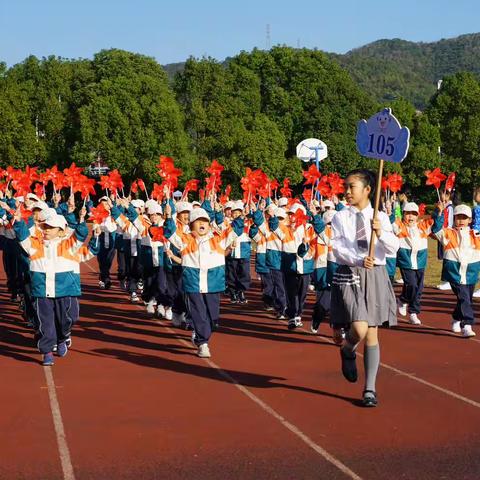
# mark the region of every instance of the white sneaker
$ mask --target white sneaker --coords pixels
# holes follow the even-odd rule
[[[165,318],[168,320],[172,320],[173,316],[172,308],[170,307],[166,307],[165,310]]]
[[[157,315],[161,318],[163,318],[165,315],[165,309],[163,305],[159,304],[157,307]]]
[[[475,298],[480,298],[480,289],[478,289],[474,291],[473,296]]]
[[[462,330],[462,333],[463,337],[472,337],[476,336],[475,332],[473,330],[471,325],[465,325]]]
[[[404,317],[407,316],[407,310],[408,304],[400,303],[398,303],[398,311],[400,315]]]
[[[461,323],[460,321],[452,320],[452,332],[457,333],[461,333]]]
[[[436,288],[440,290],[451,290],[451,288],[450,283],[446,282],[439,284]]]
[[[132,303],[136,303],[140,300],[136,292],[133,292],[131,295],[131,301]]]
[[[105,282],[101,281],[99,281],[98,286],[99,284],[99,288],[104,289],[105,289]]]
[[[395,280],[394,281],[395,284],[403,285],[404,283],[403,279],[401,278],[399,278]]]
[[[308,286],[308,290],[311,291],[315,291],[315,286],[311,284]]]
[[[204,343],[199,346],[197,355],[201,358],[210,358],[211,356],[210,350],[209,349],[208,344]]]
[[[421,322],[416,313],[411,313],[409,319],[410,324],[417,325],[421,325]]]
[[[147,303],[146,310],[148,314],[155,314],[155,307],[153,303],[153,300],[151,300]]]
[[[315,329],[312,324],[310,328],[311,333],[316,334],[318,333],[318,329]]]
[[[295,320],[295,326],[298,327],[303,327],[303,324],[301,320],[301,317],[295,317],[294,322]]]

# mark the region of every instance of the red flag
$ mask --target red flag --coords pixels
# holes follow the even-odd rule
[[[137,193],[139,186],[138,188],[138,183],[137,181],[133,181],[130,187],[130,191],[135,194]]]

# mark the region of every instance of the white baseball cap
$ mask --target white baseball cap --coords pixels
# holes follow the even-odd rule
[[[235,210],[239,210],[243,211],[244,207],[244,205],[243,201],[239,200],[237,201],[235,201],[233,206],[232,207],[232,211]]]
[[[329,208],[335,209],[335,203],[334,205],[333,201],[329,200],[325,200],[323,203],[324,208],[330,207]]]
[[[274,214],[276,217],[285,219],[287,215],[285,209],[281,208],[277,208],[274,212]]]
[[[190,216],[189,223],[193,223],[195,221],[199,219],[204,219],[210,222],[210,218],[207,212],[202,208],[195,208],[197,209],[193,209],[190,213]]]
[[[50,207],[45,202],[41,201],[36,201],[38,202],[33,203],[31,207],[31,210],[38,209],[44,211],[42,210],[46,210]]]
[[[147,214],[151,215],[152,214],[162,214],[162,208],[156,201],[153,205],[153,203],[147,206],[146,208]]]
[[[201,207],[201,203],[197,201],[193,201],[192,204],[192,208],[196,208]]]
[[[131,205],[132,204],[134,208],[143,208],[145,206],[145,202],[143,200],[137,199],[135,199],[131,201]]]
[[[106,196],[102,196],[98,201],[99,203],[103,201],[107,201],[110,199]]]
[[[36,201],[36,202],[40,201],[40,199],[36,194],[32,193],[28,193],[26,196],[27,199]]]
[[[145,208],[147,208],[152,205],[158,205],[158,202],[154,199],[148,199],[145,203]]]
[[[63,230],[66,228],[67,224],[66,218],[61,215],[57,214],[48,217],[43,223],[44,223],[52,227],[57,227]]]
[[[419,209],[418,205],[414,202],[410,202],[406,203],[403,209],[403,211],[404,213],[409,212],[414,212],[418,214],[419,213]]]
[[[225,205],[224,209],[232,209],[234,206],[235,202],[231,201],[228,201]]]
[[[54,208],[48,208],[46,209],[41,211],[39,215],[39,220],[40,222],[44,222],[49,218],[58,214]]]
[[[175,206],[177,213],[187,212],[191,212],[192,210],[192,205],[188,202],[177,202],[175,205]]]
[[[470,207],[466,205],[462,204],[463,205],[459,205],[454,208],[454,216],[457,215],[465,215],[470,218],[472,218],[472,211]]]
[[[293,214],[297,212],[298,210],[302,210],[302,211],[305,215],[306,211],[306,210],[304,206],[300,204],[296,203],[292,205],[288,211],[288,213],[293,213]]]
[[[278,206],[281,207],[285,207],[288,203],[288,198],[284,197],[280,197],[278,201]]]

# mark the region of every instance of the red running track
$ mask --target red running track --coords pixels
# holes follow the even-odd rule
[[[421,319],[429,326],[414,327],[402,322],[398,328],[381,331],[382,364],[378,384],[380,407],[366,410],[358,406],[363,384],[348,384],[340,374],[338,348],[330,343],[328,327],[321,326],[321,335],[311,335],[307,320],[303,331],[292,332],[261,309],[259,290],[255,283],[246,306],[222,304],[222,327],[211,339],[212,361],[198,359],[189,341],[189,333],[148,317],[143,307],[130,304],[125,294],[116,287],[109,291],[97,290],[96,260],[83,267],[83,296],[81,302],[81,318],[74,330],[72,349],[65,359],[57,359],[54,368],[42,367],[30,333],[18,315],[18,307],[8,302],[3,272],[1,276],[0,362],[2,385],[0,424],[0,479],[265,479],[480,479],[480,340],[459,338],[449,332],[449,316],[453,303],[452,294],[426,289]],[[310,296],[305,318],[309,318],[314,295]]]

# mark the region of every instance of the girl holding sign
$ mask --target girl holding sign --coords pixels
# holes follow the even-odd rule
[[[396,304],[394,292],[388,277],[386,267],[386,255],[395,255],[399,247],[399,241],[393,232],[389,218],[384,212],[380,212],[374,221],[374,210],[370,202],[375,189],[376,175],[369,170],[359,169],[350,172],[345,181],[345,197],[350,206],[336,213],[332,221],[333,242],[333,252],[339,267],[333,277],[331,292],[331,320],[334,330],[338,330],[342,327],[348,329],[344,343],[340,350],[343,376],[350,382],[356,382],[358,378],[356,362],[356,351],[360,343],[364,342],[365,387],[363,394],[363,405],[367,407],[377,406],[376,378],[380,360],[380,352],[378,340],[378,326],[387,321],[391,325],[396,325]],[[373,229],[376,240],[373,256],[369,256],[369,243]]]

